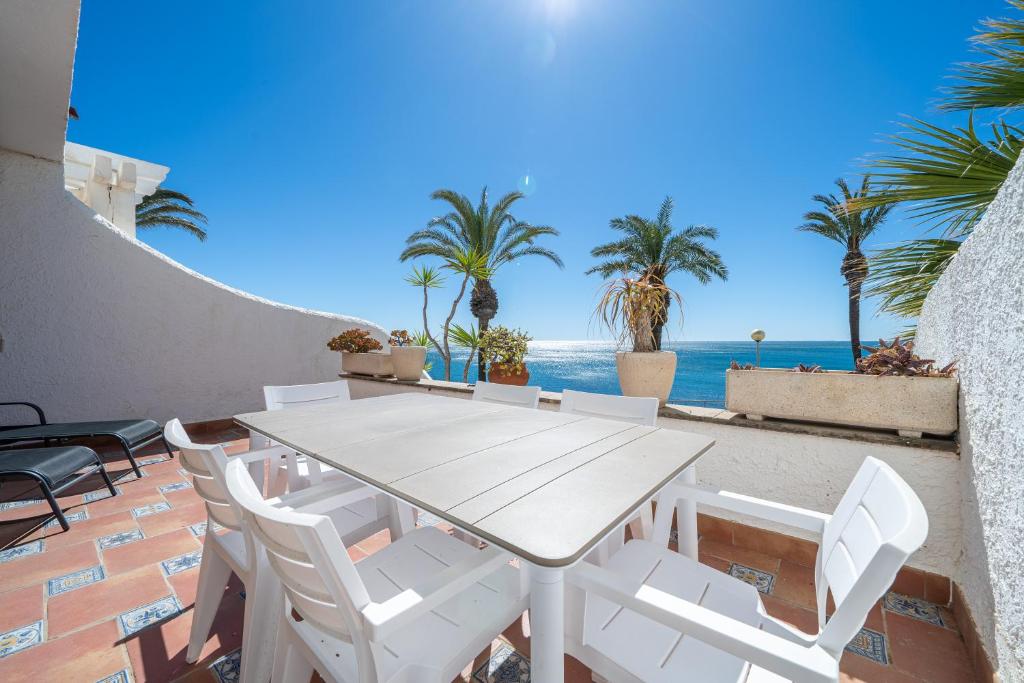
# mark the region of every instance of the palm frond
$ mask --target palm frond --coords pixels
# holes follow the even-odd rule
[[[161,187],[146,197],[135,208],[136,228],[144,230],[162,227],[182,230],[191,234],[201,241],[206,241],[208,234],[202,225],[208,223],[206,215],[194,208],[194,202],[187,194]]]
[[[865,296],[880,298],[879,310],[903,317],[914,318],[920,315],[926,297],[955,255],[962,241],[955,239],[932,238],[913,240],[873,253],[870,258],[870,273],[866,281]]]
[[[968,110],[988,108],[1016,109],[1024,105],[1024,20],[1020,17],[984,20],[980,32],[972,38],[976,51],[988,59],[959,64],[954,74],[963,82],[946,89],[950,98],[938,106],[943,110]],[[1024,0],[1009,0],[1009,4],[1018,11],[1024,11]]]

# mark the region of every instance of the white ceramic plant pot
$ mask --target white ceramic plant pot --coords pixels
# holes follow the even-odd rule
[[[364,353],[355,353],[342,351],[341,372],[351,374],[375,376],[393,376],[393,367],[391,355],[386,353],[376,351]]]
[[[399,381],[417,381],[421,378],[425,363],[427,348],[423,346],[392,346],[391,353],[393,371]]]
[[[924,433],[946,435],[956,432],[958,424],[958,380],[954,377],[912,377],[865,375],[839,371],[805,373],[774,369],[726,370],[726,406],[728,410],[744,414],[751,419],[762,419],[766,416],[786,419],[895,430],[902,436],[919,437]]]
[[[661,405],[666,404],[673,384],[677,362],[677,355],[671,351],[655,351],[653,352],[616,352],[616,365],[622,394],[626,396],[657,397]]]

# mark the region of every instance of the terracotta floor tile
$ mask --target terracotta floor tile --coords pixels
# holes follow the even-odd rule
[[[862,656],[845,651],[840,661],[840,683],[927,683],[919,678],[898,670],[891,666],[882,665]]]
[[[109,577],[149,565],[155,565],[162,561],[199,549],[201,544],[188,529],[180,529],[103,551],[103,562]],[[154,517],[167,513],[156,513]]]
[[[44,553],[23,557],[0,565],[0,593],[35,584],[40,584],[47,580],[99,564],[99,558],[94,542],[88,541],[64,548],[48,550],[44,542]]]
[[[924,599],[925,595],[925,578],[924,573],[919,570],[909,567],[903,567],[899,572],[890,590],[908,596]]]
[[[28,587],[0,594],[0,632],[6,632],[18,627],[22,627],[40,620],[44,618],[44,588],[41,584]]]
[[[706,541],[702,540],[699,544],[699,549],[708,554],[731,562],[735,562],[759,570],[774,573],[778,573],[780,558],[770,556],[760,552],[719,543],[710,540]]]
[[[154,488],[130,488],[125,485],[122,489],[122,494],[114,497],[106,498],[90,503],[86,506],[89,512],[90,517],[98,517],[117,512],[130,511],[132,508],[154,503],[163,502],[165,498]]]
[[[966,647],[958,632],[931,625],[925,622],[887,611],[885,618],[887,631],[894,667],[902,671],[915,674],[929,681],[940,683],[948,681],[969,681],[974,679],[973,665],[969,661]]]
[[[129,512],[116,512],[99,517],[73,523],[69,531],[65,532],[59,527],[48,529],[43,537],[48,548],[54,550],[79,543],[86,542],[102,537],[137,528],[136,521]]]
[[[815,566],[817,551],[817,543],[774,532],[763,530],[740,524],[736,524],[733,533],[734,545],[757,551],[775,557],[785,558],[791,562],[810,567]]]
[[[780,565],[779,572],[777,576],[772,594],[778,598],[808,609],[817,609],[817,604],[814,581],[815,577],[814,569],[788,561],[788,559],[782,559]]]
[[[136,682],[152,681],[161,682],[170,681],[185,675],[194,669],[206,668],[213,660],[240,647],[244,607],[244,601],[237,596],[226,596],[222,602],[199,660],[195,665],[186,664],[185,658],[192,620],[192,610],[186,610],[173,619],[143,630],[127,639],[126,643]]]
[[[353,546],[346,549],[350,557],[353,562],[357,562],[362,559],[368,557],[368,553],[364,552],[357,546]]]
[[[790,602],[768,595],[762,595],[761,597],[768,614],[793,626],[807,634],[812,635],[818,632],[818,621],[816,612],[796,605]]]
[[[390,531],[386,529],[371,536],[357,544],[356,547],[367,554],[371,554],[390,544]]]
[[[733,524],[731,521],[709,515],[698,513],[698,533],[700,538],[729,545],[733,545]]]
[[[188,609],[194,604],[197,591],[197,587],[199,575],[199,567],[198,567],[167,577],[167,581],[170,585],[179,599],[183,609]]]
[[[118,643],[120,635],[114,621],[107,621],[57,640],[52,640],[0,660],[0,680],[10,683],[29,681],[36,683],[55,681],[97,681],[128,667],[128,659],[124,646]]]
[[[148,538],[172,531],[182,529],[196,523],[206,521],[207,515],[205,506],[200,499],[190,504],[179,506],[175,505],[172,510],[139,518],[137,521],[139,526]]]
[[[196,492],[194,488],[189,488],[180,490],[163,493],[164,498],[174,507],[185,507],[203,502],[201,498]]]
[[[727,560],[707,554],[707,553],[698,551],[698,558],[701,563],[727,573],[731,563]]]
[[[113,618],[126,611],[169,595],[172,591],[157,566],[149,566],[118,576],[110,576],[94,584],[52,597],[47,602],[48,635],[51,639],[97,621]]]

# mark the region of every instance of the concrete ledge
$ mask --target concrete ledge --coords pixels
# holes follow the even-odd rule
[[[716,424],[771,431],[843,439],[885,445],[904,446],[957,454],[959,450],[957,439],[931,437],[917,438],[903,437],[887,431],[811,423],[780,419],[750,420],[739,414],[722,409],[672,404],[666,404],[659,412],[660,417],[674,419],[698,421]],[[473,385],[463,383],[438,380],[399,381],[393,378],[383,378],[343,373],[339,376],[344,379],[383,383],[409,389],[452,394],[472,394]],[[561,401],[561,393],[542,391],[540,401],[548,407],[557,409]]]

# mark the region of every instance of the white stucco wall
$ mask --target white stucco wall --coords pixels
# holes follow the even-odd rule
[[[700,460],[697,468],[699,483],[824,512],[832,513],[865,457],[873,456],[890,464],[917,492],[929,514],[929,533],[925,545],[910,559],[911,566],[948,577],[954,574],[961,547],[961,516],[959,508],[959,457],[954,453],[744,427],[681,419],[659,418],[658,426],[705,434],[715,439],[716,446]],[[355,380],[350,382],[353,398],[362,398],[399,392],[423,390],[414,386]],[[816,541],[820,540],[795,529],[719,510],[709,511],[717,516]],[[470,398],[468,393],[444,392],[455,397]],[[557,409],[558,405],[541,402],[542,409]]]
[[[186,421],[221,418],[263,406],[261,386],[331,380],[336,377],[341,359],[325,347],[326,340],[353,325],[369,329],[384,342],[387,338],[381,327],[360,319],[280,305],[219,284],[188,269],[113,227],[65,190],[61,164],[0,149],[0,400],[29,400],[41,404],[52,421],[141,416],[163,421],[176,416]]]
[[[923,356],[936,358],[939,362],[958,361],[961,384],[961,427],[964,554],[957,575],[987,651],[1004,681],[1024,681],[1024,158],[1016,166],[987,213],[928,296],[918,327],[918,352]]]

